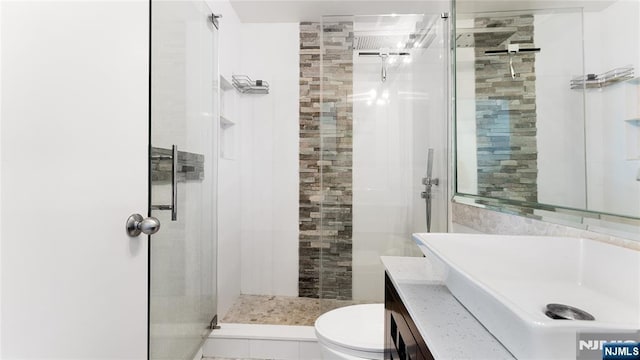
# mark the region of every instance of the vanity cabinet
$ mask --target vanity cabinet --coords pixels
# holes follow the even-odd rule
[[[385,360],[432,360],[434,359],[427,345],[420,334],[406,307],[401,300],[399,295],[389,277],[385,272],[385,326],[384,330],[385,338]]]
[[[487,330],[451,293],[443,282],[443,270],[435,265],[426,257],[396,257],[382,256],[381,260],[385,269],[385,326],[384,333],[385,359],[433,359],[436,354],[439,359],[473,359],[516,360]]]

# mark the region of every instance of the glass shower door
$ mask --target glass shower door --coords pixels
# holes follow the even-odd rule
[[[150,215],[159,218],[161,225],[160,231],[151,237],[150,245],[149,316],[149,359],[192,359],[209,332],[209,328],[216,311],[216,205],[215,198],[216,180],[215,125],[217,110],[217,30],[212,21],[212,12],[203,1],[151,1],[151,84]]]
[[[448,179],[447,80],[448,24],[445,16],[435,12],[422,14],[363,16],[326,16],[321,19],[320,70],[321,92],[318,122],[320,141],[319,162],[319,226],[319,297],[324,299],[322,311],[347,304],[331,300],[358,302],[384,302],[384,269],[379,257],[388,255],[422,256],[410,234],[427,232],[427,207],[421,193],[426,191],[423,179],[428,177],[429,149],[433,149],[431,176],[439,181],[431,190],[431,232],[447,232]]]

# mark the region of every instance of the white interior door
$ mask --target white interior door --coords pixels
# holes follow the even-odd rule
[[[146,237],[131,238],[125,233],[124,222],[131,213],[147,213],[148,181],[149,5],[147,1],[44,1],[40,2],[2,1],[1,6],[1,225],[1,357],[8,359],[32,358],[83,359],[143,359],[147,357],[147,296],[148,242]]]

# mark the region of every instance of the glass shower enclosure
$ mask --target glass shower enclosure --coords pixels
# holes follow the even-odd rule
[[[428,232],[427,221],[432,232],[446,232],[448,224],[449,170],[447,163],[449,140],[448,120],[448,88],[449,28],[448,9],[441,13],[371,16],[326,16],[320,25],[319,58],[319,90],[314,92],[313,82],[310,87],[311,101],[316,95],[320,104],[316,121],[317,127],[318,151],[313,153],[317,165],[314,182],[301,183],[301,194],[313,194],[307,204],[311,208],[309,219],[301,218],[301,222],[316,232],[301,231],[301,249],[305,246],[304,237],[309,238],[309,249],[318,249],[313,263],[319,276],[316,283],[309,282],[307,289],[301,277],[301,297],[307,293],[323,299],[321,305],[325,311],[338,305],[333,300],[349,300],[353,302],[382,302],[384,298],[384,270],[380,261],[380,255],[422,256],[410,237],[412,233]],[[309,264],[301,252],[301,267]],[[301,159],[312,157],[301,153]]]
[[[217,30],[211,10],[204,1],[151,1],[151,76],[150,121],[150,194],[149,215],[160,219],[161,230],[150,239],[149,284],[149,359],[192,359],[209,333],[211,323],[216,313],[216,198],[217,156],[215,143],[218,103]]]
[[[266,50],[277,39],[288,45],[281,49],[246,61],[256,67],[271,84],[269,95],[236,96],[241,120],[234,126],[241,151],[237,158],[221,160],[221,181],[229,190],[219,198],[226,209],[220,213],[226,221],[220,222],[221,262],[236,259],[238,276],[221,272],[221,305],[223,322],[249,324],[303,325],[312,326],[316,318],[327,310],[356,303],[384,302],[384,272],[380,256],[423,256],[411,238],[412,233],[427,232],[427,196],[431,201],[431,232],[447,232],[449,188],[448,147],[449,71],[449,19],[444,9],[421,9],[417,14],[362,16],[326,16],[317,21],[275,27],[259,23],[247,29],[247,44]],[[266,33],[264,45],[255,39]],[[429,152],[431,156],[431,179],[428,175]],[[432,184],[430,195],[424,183]],[[278,64],[287,59],[286,69]],[[238,202],[228,194],[237,194]]]

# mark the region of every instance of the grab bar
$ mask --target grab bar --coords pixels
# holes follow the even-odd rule
[[[178,150],[176,145],[172,145],[172,186],[171,209],[171,221],[177,221],[177,179],[178,157]]]

